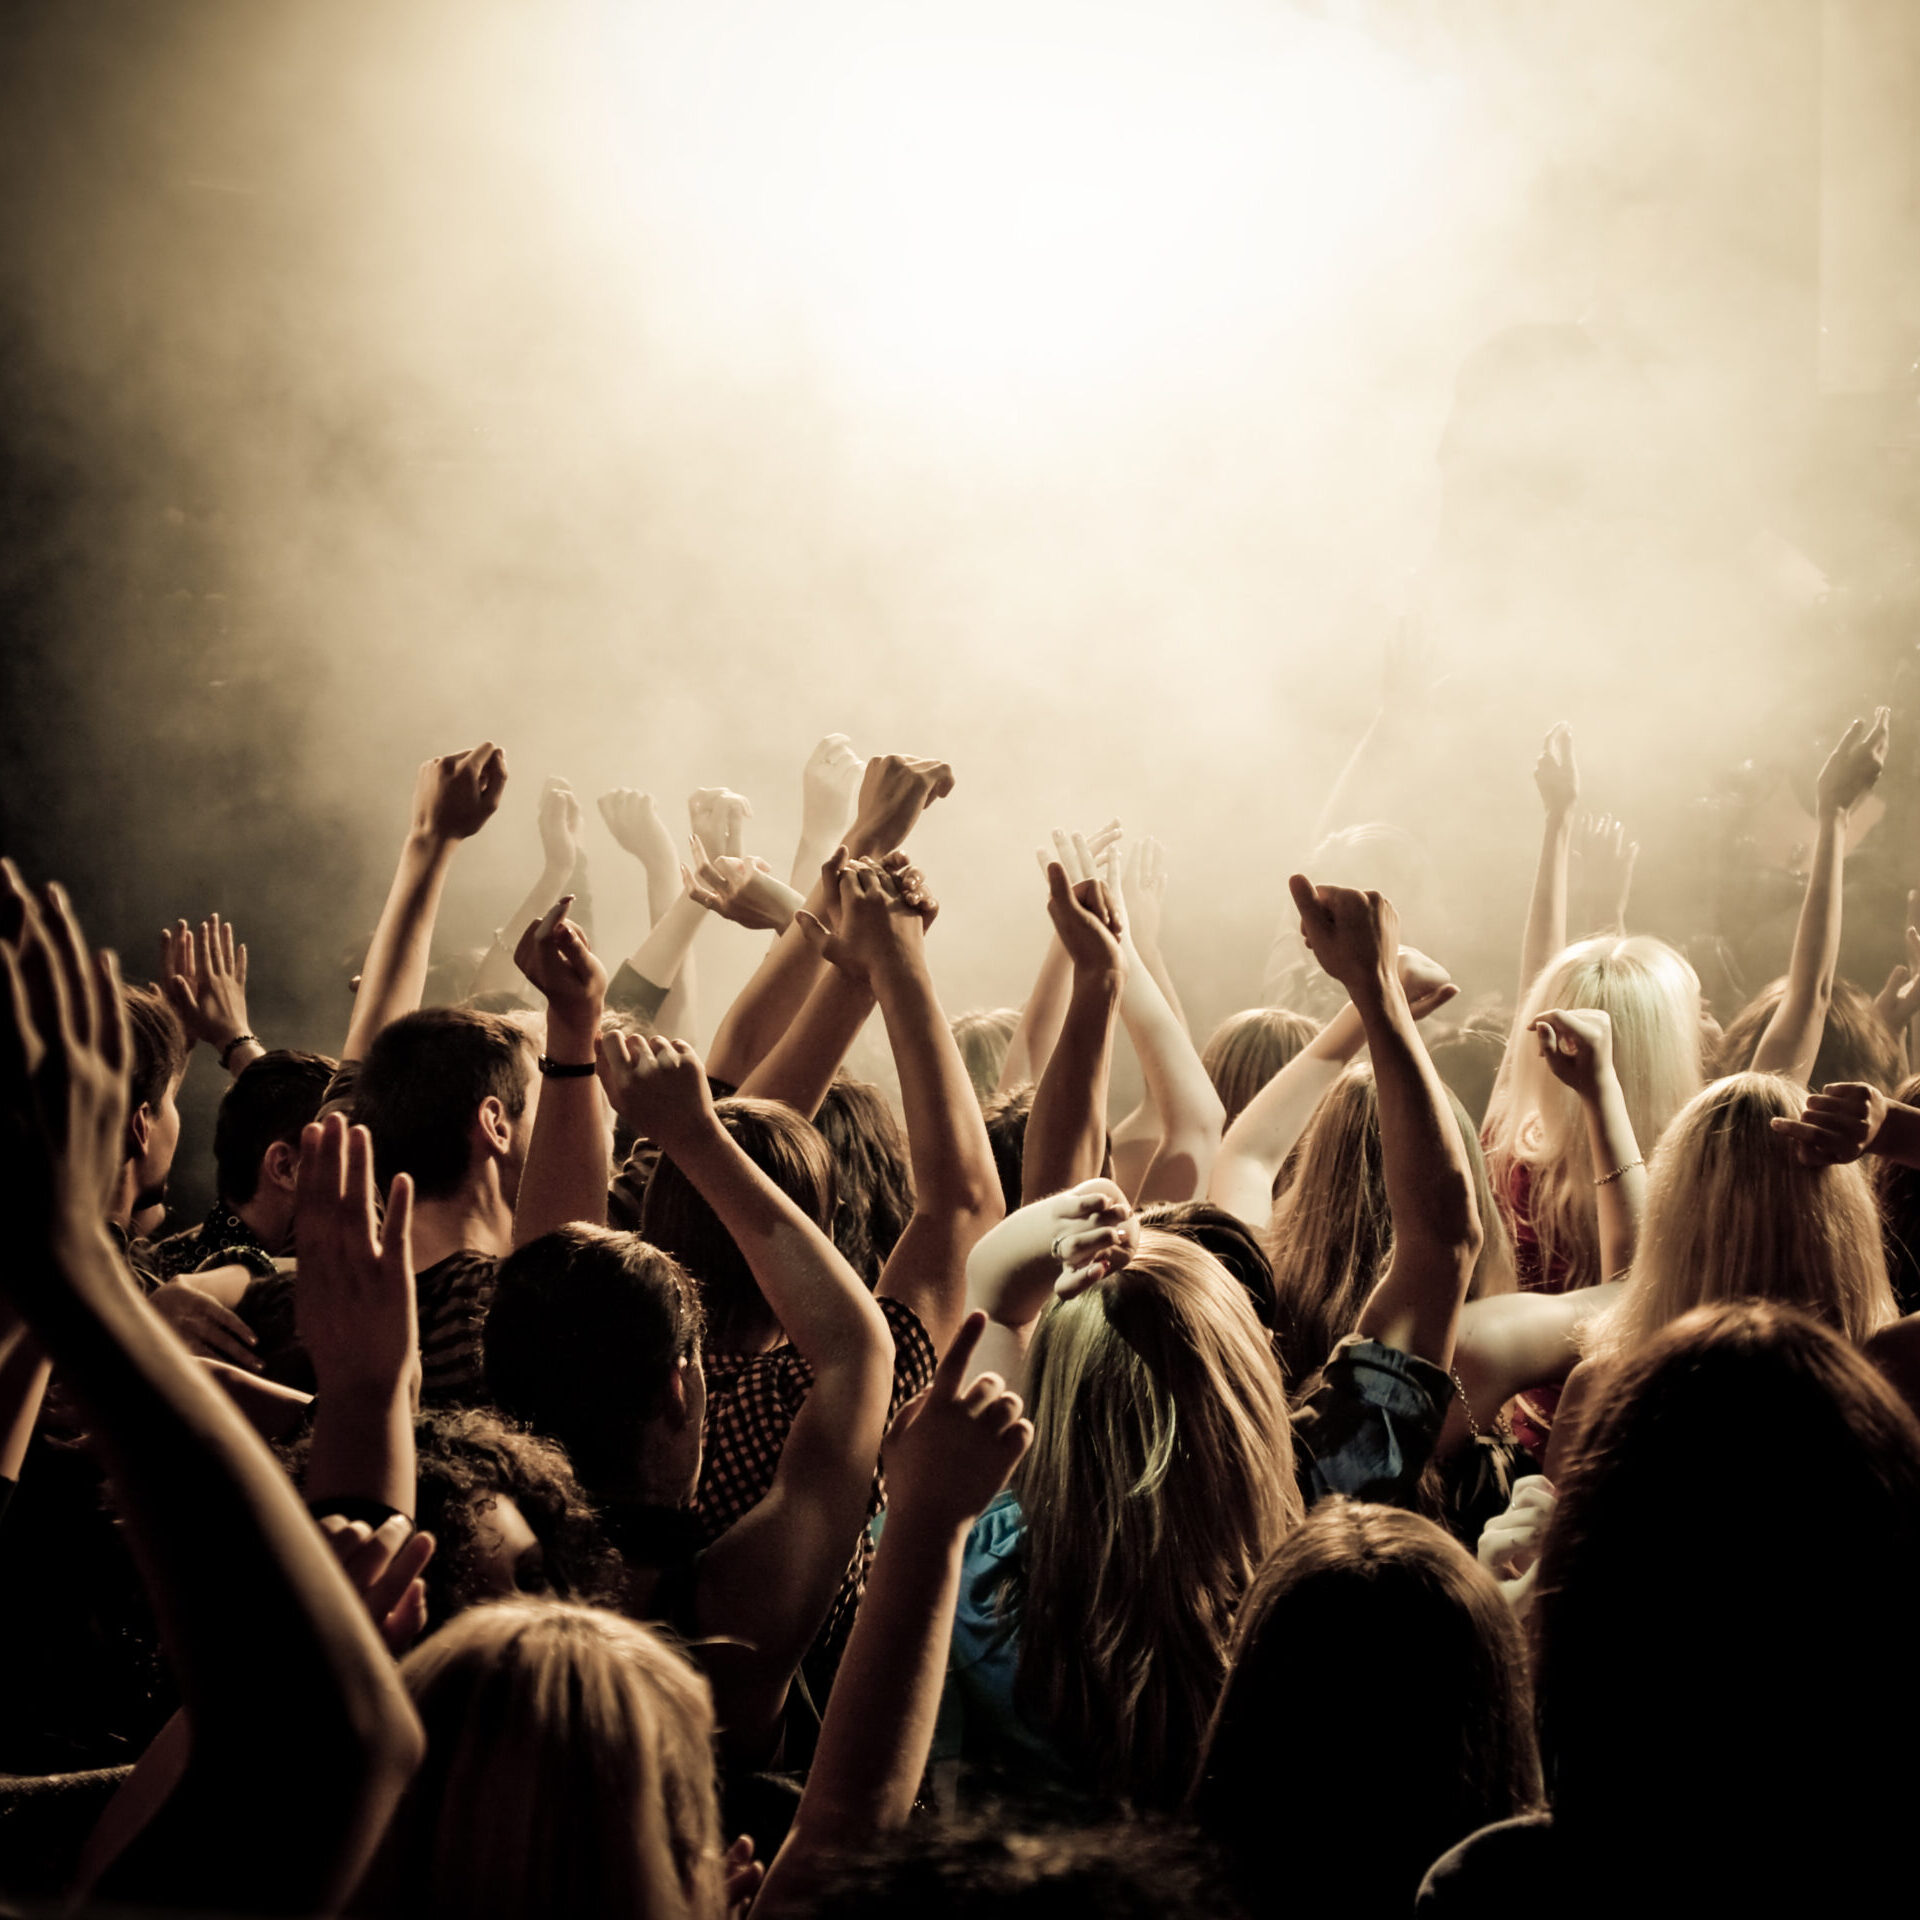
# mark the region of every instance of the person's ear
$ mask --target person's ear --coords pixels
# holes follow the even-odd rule
[[[126,1136],[127,1158],[136,1161],[145,1157],[149,1146],[156,1117],[150,1103],[143,1102],[129,1113]]]
[[[283,1192],[292,1193],[296,1188],[299,1162],[299,1151],[297,1146],[281,1141],[270,1143],[261,1165],[261,1179]]]
[[[663,1411],[670,1428],[676,1432],[684,1430],[692,1418],[690,1385],[691,1377],[691,1361],[684,1355],[675,1365],[668,1381]]]
[[[503,1156],[510,1150],[513,1134],[511,1121],[499,1097],[489,1095],[482,1101],[476,1117],[476,1123],[482,1140],[490,1150]]]

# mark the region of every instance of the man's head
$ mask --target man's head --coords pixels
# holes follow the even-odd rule
[[[218,1196],[223,1205],[243,1216],[270,1251],[280,1251],[290,1231],[302,1128],[316,1117],[337,1063],[322,1055],[278,1049],[253,1060],[235,1079],[220,1103],[214,1137]]]
[[[496,1168],[503,1197],[510,1203],[516,1195],[537,1100],[534,1045],[523,1029],[503,1017],[457,1008],[423,1010],[395,1020],[377,1036],[360,1068],[352,1118],[371,1132],[378,1182],[384,1190],[398,1171],[411,1174],[420,1200],[452,1198],[490,1166]]]
[[[162,1202],[180,1133],[180,1118],[175,1100],[187,1064],[189,1049],[183,1026],[160,993],[152,988],[129,986],[122,988],[130,1039],[129,1112],[124,1146],[123,1183],[130,1201],[128,1215]]]

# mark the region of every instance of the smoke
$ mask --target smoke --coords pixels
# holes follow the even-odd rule
[[[331,1046],[345,1022],[340,954],[372,924],[419,759],[487,737],[507,745],[514,776],[503,817],[462,858],[442,924],[449,944],[483,941],[538,869],[532,801],[550,771],[580,791],[731,784],[756,803],[754,848],[784,871],[797,827],[799,764],[822,732],[951,759],[960,785],[914,842],[947,909],[934,940],[949,1009],[1021,998],[1045,933],[1033,846],[1116,813],[1169,846],[1171,960],[1200,1025],[1256,999],[1266,942],[1331,783],[1373,713],[1383,645],[1413,615],[1447,679],[1356,804],[1422,832],[1434,860],[1421,937],[1481,986],[1504,983],[1536,825],[1527,773],[1547,725],[1573,722],[1593,795],[1646,843],[1645,909],[1659,931],[1695,932],[1708,895],[1690,809],[1718,767],[1762,750],[1818,762],[1811,736],[1876,683],[1811,673],[1833,646],[1819,610],[1854,482],[1813,484],[1821,130],[1817,10],[1781,0],[1524,0],[985,4],[520,4],[518,0],[186,0],[10,9],[2,33],[7,407],[8,841],[71,879],[95,925],[139,956],[165,915],[228,912],[253,944],[263,1032]],[[594,838],[603,946],[641,930],[639,874]],[[709,1023],[756,949],[719,927],[705,941]],[[1913,31],[1897,8],[1866,22],[1913,66]]]

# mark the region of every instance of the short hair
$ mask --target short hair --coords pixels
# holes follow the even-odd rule
[[[418,1011],[394,1020],[375,1037],[362,1064],[354,1092],[353,1119],[372,1134],[377,1181],[384,1190],[399,1171],[411,1174],[420,1199],[446,1198],[458,1191],[466,1176],[469,1162],[469,1130],[483,1101],[495,1097],[509,1118],[518,1118],[525,1110],[535,1058],[532,1043],[522,1029],[504,1017],[455,1007]]]
[[[778,1321],[762,1295],[745,1258],[708,1203],[671,1159],[661,1158],[648,1184],[639,1228],[644,1239],[676,1259],[698,1286],[712,1345],[723,1350],[757,1350],[777,1329]],[[755,1165],[825,1233],[831,1233],[836,1189],[833,1158],[821,1133],[781,1102],[735,1095],[716,1102],[715,1111],[722,1125]]]
[[[243,1204],[255,1197],[264,1156],[274,1144],[297,1145],[303,1127],[315,1119],[339,1063],[325,1056],[290,1049],[269,1051],[246,1066],[222,1096],[216,1119],[214,1141],[218,1197],[227,1204]]]
[[[182,1023],[160,992],[152,986],[124,985],[122,991],[130,1038],[129,1111],[159,1107],[169,1086],[178,1081],[186,1071],[190,1049]]]
[[[499,1267],[484,1332],[484,1365],[488,1394],[502,1411],[564,1447],[584,1485],[597,1491],[631,1475],[646,1425],[657,1413],[673,1367],[696,1351],[704,1329],[700,1299],[693,1282],[674,1258],[633,1234],[573,1223],[516,1249]]]
[[[836,1198],[832,1236],[838,1250],[867,1286],[873,1288],[914,1212],[914,1190],[906,1143],[891,1108],[878,1086],[840,1074],[830,1086],[813,1123],[830,1147],[834,1166]]]

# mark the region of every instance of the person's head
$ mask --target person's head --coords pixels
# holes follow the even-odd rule
[[[1224,1107],[1224,1125],[1231,1125],[1257,1092],[1319,1033],[1320,1023],[1306,1015],[1274,1007],[1260,1007],[1237,1012],[1222,1022],[1208,1039],[1202,1053],[1202,1063]]]
[[[913,1185],[906,1145],[890,1105],[878,1086],[840,1074],[832,1084],[813,1123],[832,1151],[836,1200],[832,1238],[843,1257],[868,1286],[873,1287],[914,1211]]]
[[[411,1013],[388,1024],[371,1043],[356,1082],[352,1118],[371,1132],[377,1180],[383,1191],[399,1171],[411,1174],[420,1200],[450,1199],[490,1170],[509,1204],[516,1195],[537,1103],[536,1051],[523,1030],[502,1016],[453,1007]]]
[[[1428,1050],[1437,1072],[1468,1116],[1476,1137],[1486,1118],[1506,1046],[1511,1020],[1511,1007],[1477,1011],[1450,1030],[1427,1031]]]
[[[1875,1008],[1872,997],[1852,981],[1837,977],[1809,1084],[1817,1088],[1836,1082],[1865,1082],[1890,1094],[1904,1076],[1900,1044]],[[1715,1053],[1716,1072],[1727,1075],[1746,1071],[1783,997],[1787,984],[1783,976],[1760,991],[1727,1023]]]
[[[1198,1244],[1148,1227],[1129,1265],[1045,1313],[1030,1355],[1028,1403],[1036,1440],[1014,1477],[1026,1531],[1009,1603],[1020,1632],[1016,1700],[1096,1794],[1169,1808],[1184,1794],[1222,1675],[1233,1616],[1256,1571],[1302,1514],[1284,1388],[1270,1340],[1239,1283]]]
[[[600,1609],[554,1601],[516,1600],[470,1609],[406,1656],[400,1671],[426,1731],[426,1757],[402,1797],[356,1909],[399,1920],[564,1920],[645,1916],[722,1920],[722,1866],[710,1691],[688,1659],[655,1630]]]
[[[1591,1324],[1584,1343],[1595,1357],[1633,1350],[1692,1307],[1744,1298],[1766,1299],[1798,1307],[1857,1345],[1896,1317],[1872,1189],[1859,1165],[1805,1167],[1771,1126],[1776,1117],[1797,1117],[1805,1103],[1804,1091],[1778,1075],[1743,1073],[1712,1083],[1683,1108],[1662,1139],[1649,1165],[1647,1206],[1630,1281],[1618,1307]]]
[[[292,1050],[273,1050],[254,1060],[235,1078],[221,1099],[213,1135],[218,1199],[231,1210],[242,1211],[269,1251],[283,1251],[290,1232],[302,1129],[316,1117],[338,1063],[324,1056]]]
[[[1271,1333],[1277,1328],[1279,1318],[1272,1264],[1259,1235],[1235,1215],[1207,1201],[1153,1203],[1140,1212],[1141,1224],[1193,1241],[1212,1255],[1243,1288],[1262,1326]]]
[[[484,1366],[489,1395],[500,1410],[563,1447],[582,1483],[599,1500],[648,1499],[662,1505],[684,1504],[698,1480],[705,1390],[701,1361],[702,1311],[697,1288],[673,1257],[635,1235],[576,1223],[531,1241],[500,1263],[484,1331]]]
[[[1458,1543],[1429,1521],[1402,1510],[1335,1499],[1323,1501],[1263,1566],[1236,1619],[1227,1675],[1197,1772],[1189,1811],[1222,1849],[1249,1907],[1408,1913],[1422,1876],[1438,1855],[1479,1827],[1524,1811],[1540,1797],[1524,1636],[1497,1584]],[[1385,1659],[1408,1678],[1410,1708],[1387,1737],[1356,1696],[1356,1682]]]
[[[1025,1133],[1035,1091],[1034,1082],[992,1096],[983,1104],[983,1116],[1007,1212],[1017,1211],[1022,1202],[1022,1173]]]
[[[1489,1150],[1502,1167],[1521,1161],[1530,1170],[1530,1213],[1544,1268],[1564,1263],[1572,1286],[1607,1278],[1600,1271],[1591,1182],[1609,1169],[1595,1168],[1579,1097],[1555,1080],[1528,1031],[1539,1016],[1552,1009],[1597,1009],[1609,1014],[1613,1057],[1637,1143],[1650,1155],[1671,1119],[1703,1085],[1700,989],[1692,967],[1676,949],[1651,936],[1609,936],[1587,939],[1566,948],[1542,971],[1527,992],[1486,1116]]]
[[[1905,1848],[1910,1807],[1920,1786],[1910,1744],[1888,1732],[1913,1725],[1920,1702],[1906,1649],[1920,1592],[1920,1426],[1874,1369],[1844,1339],[1788,1307],[1749,1301],[1687,1313],[1610,1369],[1575,1458],[1562,1477],[1536,1580],[1537,1717],[1556,1823],[1596,1858],[1658,1859],[1663,1871],[1702,1867],[1710,1881],[1744,1869],[1770,1876],[1808,1860],[1834,1884],[1875,1846]]]
[[[179,1019],[162,995],[153,988],[128,985],[121,988],[129,1035],[128,1117],[124,1141],[124,1185],[131,1199],[128,1216],[162,1202],[179,1139],[181,1122],[175,1098],[187,1067],[189,1044]]]
[[[1920,1171],[1881,1156],[1871,1156],[1869,1173],[1881,1214],[1883,1241],[1891,1283],[1901,1314],[1920,1311]],[[1920,1104],[1920,1074],[1906,1079],[1897,1090],[1897,1098],[1906,1105]]]
[[[662,1158],[647,1185],[639,1230],[648,1243],[673,1257],[694,1281],[702,1303],[709,1342],[716,1350],[754,1352],[777,1340],[779,1327],[744,1257],[712,1209],[670,1159]],[[832,1232],[836,1195],[832,1155],[822,1134],[781,1102],[734,1095],[715,1103],[718,1119],[749,1159],[824,1232]]]
[[[1010,1044],[1019,1022],[1019,1008],[968,1011],[952,1018],[949,1024],[978,1099],[983,1107],[995,1092]]]

